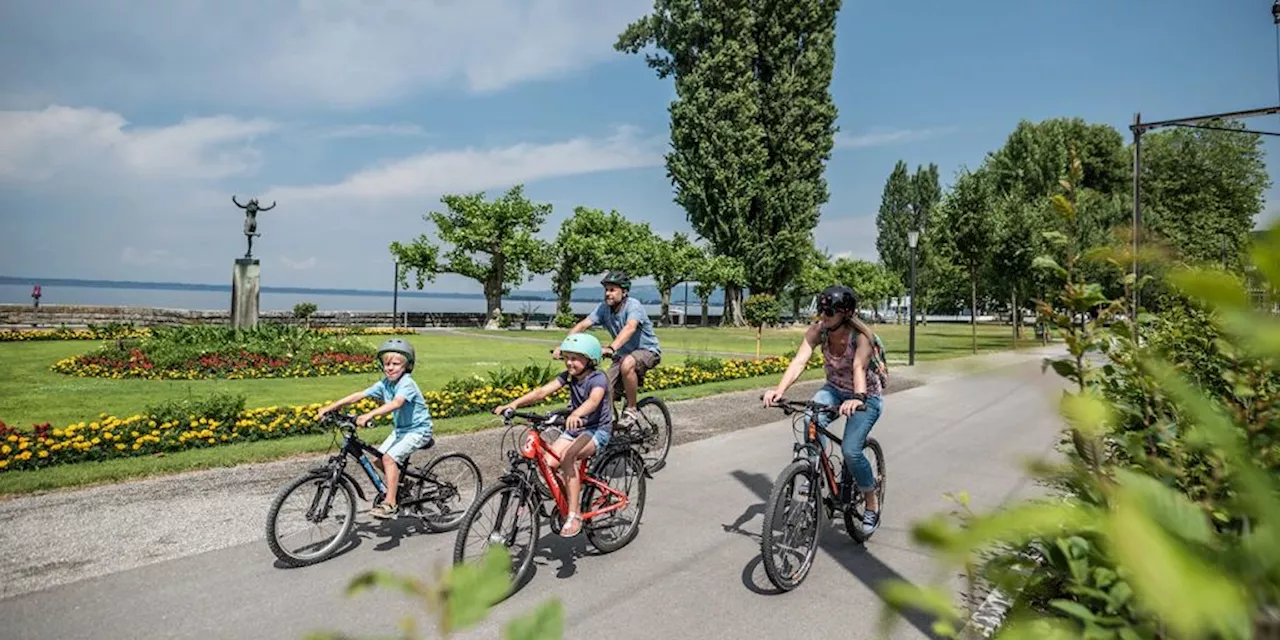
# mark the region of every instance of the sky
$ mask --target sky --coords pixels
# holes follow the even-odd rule
[[[262,285],[389,289],[394,266],[388,243],[435,235],[425,213],[444,210],[440,195],[484,191],[490,198],[521,182],[530,198],[554,207],[540,235],[549,240],[576,205],[617,211],[664,234],[691,230],[664,170],[672,81],[658,79],[640,57],[612,50],[619,31],[652,9],[652,0],[383,0],[359,3],[336,0],[61,0],[6,3],[0,10],[0,275],[228,284],[233,261],[244,254],[243,212],[230,201],[254,197],[277,208],[259,215],[253,254],[262,260]],[[1152,121],[1280,104],[1276,30],[1267,0],[1084,0],[1072,2],[897,0],[845,0],[838,18],[834,95],[840,128],[826,174],[830,191],[815,236],[831,254],[875,260],[875,218],[884,182],[898,159],[915,166],[936,162],[946,187],[962,167],[977,167],[1020,121],[1075,116],[1127,130],[1135,112]],[[428,289],[479,293],[477,282],[444,273]],[[1263,220],[1280,218],[1280,187],[1272,186]],[[1253,128],[1280,132],[1280,115],[1248,119]],[[1277,176],[1279,143],[1267,137],[1268,168]],[[549,288],[546,275],[521,288]]]

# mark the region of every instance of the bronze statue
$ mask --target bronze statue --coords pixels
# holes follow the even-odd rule
[[[258,202],[256,198],[251,198],[247,204],[240,204],[233,194],[232,201],[239,207],[245,210],[244,232],[248,241],[248,250],[244,258],[250,258],[251,256],[253,238],[262,235],[256,232],[257,224],[256,216],[258,212],[270,210],[276,206],[275,200],[269,207],[259,207]]]

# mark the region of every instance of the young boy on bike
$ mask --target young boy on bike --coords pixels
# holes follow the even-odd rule
[[[604,288],[604,300],[581,321],[569,330],[570,336],[584,332],[596,325],[605,327],[613,339],[606,349],[615,354],[614,361],[606,373],[611,394],[620,383],[625,393],[624,409],[619,416],[618,426],[624,430],[638,424],[637,392],[639,376],[656,367],[661,362],[661,349],[651,321],[640,302],[629,297],[631,282],[627,275],[618,271],[609,271],[601,282]]]
[[[565,537],[573,537],[579,533],[582,523],[579,507],[582,478],[577,475],[577,462],[603,450],[611,437],[613,421],[611,400],[606,393],[609,387],[606,375],[597,368],[602,352],[600,341],[590,334],[578,333],[566,337],[557,350],[563,357],[566,370],[551,381],[505,405],[494,408],[493,413],[500,414],[526,404],[535,403],[553,394],[566,385],[570,392],[570,412],[565,418],[566,431],[549,447],[560,459],[557,472],[566,485],[569,513],[561,533]],[[548,455],[547,464],[555,464],[555,460]]]
[[[393,338],[384,342],[376,352],[386,376],[367,389],[353,393],[322,408],[316,414],[317,421],[335,409],[367,397],[377,399],[382,405],[357,417],[356,425],[362,427],[375,417],[394,412],[394,429],[377,449],[384,455],[373,462],[383,473],[387,486],[387,493],[383,502],[370,512],[374,517],[385,519],[398,515],[397,489],[400,476],[399,464],[403,464],[414,450],[432,446],[433,424],[424,397],[416,383],[409,374],[413,371],[416,359],[413,346],[403,339]]]

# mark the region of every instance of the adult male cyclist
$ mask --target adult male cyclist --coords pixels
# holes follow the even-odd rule
[[[583,332],[594,326],[603,326],[614,339],[602,349],[605,354],[617,354],[606,373],[610,390],[616,395],[619,377],[625,394],[625,407],[620,416],[617,427],[625,429],[638,423],[637,395],[638,377],[659,365],[661,358],[661,351],[652,323],[640,302],[629,297],[631,282],[629,277],[621,271],[609,271],[601,281],[604,288],[604,301],[586,317],[570,329],[567,335]],[[554,352],[554,357],[560,358],[558,347]]]

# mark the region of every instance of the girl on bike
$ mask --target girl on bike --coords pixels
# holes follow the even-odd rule
[[[873,469],[863,452],[869,432],[881,415],[883,390],[887,380],[881,345],[869,326],[856,315],[857,299],[851,288],[839,284],[823,290],[817,299],[818,320],[808,328],[797,352],[776,388],[765,393],[763,399],[765,407],[772,406],[802,374],[814,348],[821,347],[827,383],[811,398],[813,402],[839,406],[839,412],[846,420],[842,443],[843,458],[848,471],[866,498],[862,524],[864,534],[870,536],[879,525],[879,506]],[[815,419],[824,429],[832,419],[826,412],[819,412]]]
[[[613,421],[612,407],[606,392],[609,387],[606,374],[597,368],[602,356],[602,349],[598,339],[588,333],[577,333],[564,338],[558,352],[563,356],[566,370],[551,381],[505,405],[497,407],[492,412],[497,414],[539,401],[568,386],[570,393],[569,413],[565,420],[566,429],[550,448],[559,457],[558,474],[566,486],[569,512],[560,535],[571,538],[579,533],[582,523],[579,507],[582,478],[577,475],[577,461],[588,458],[604,448],[611,436]],[[556,461],[548,456],[547,463],[554,465]]]

